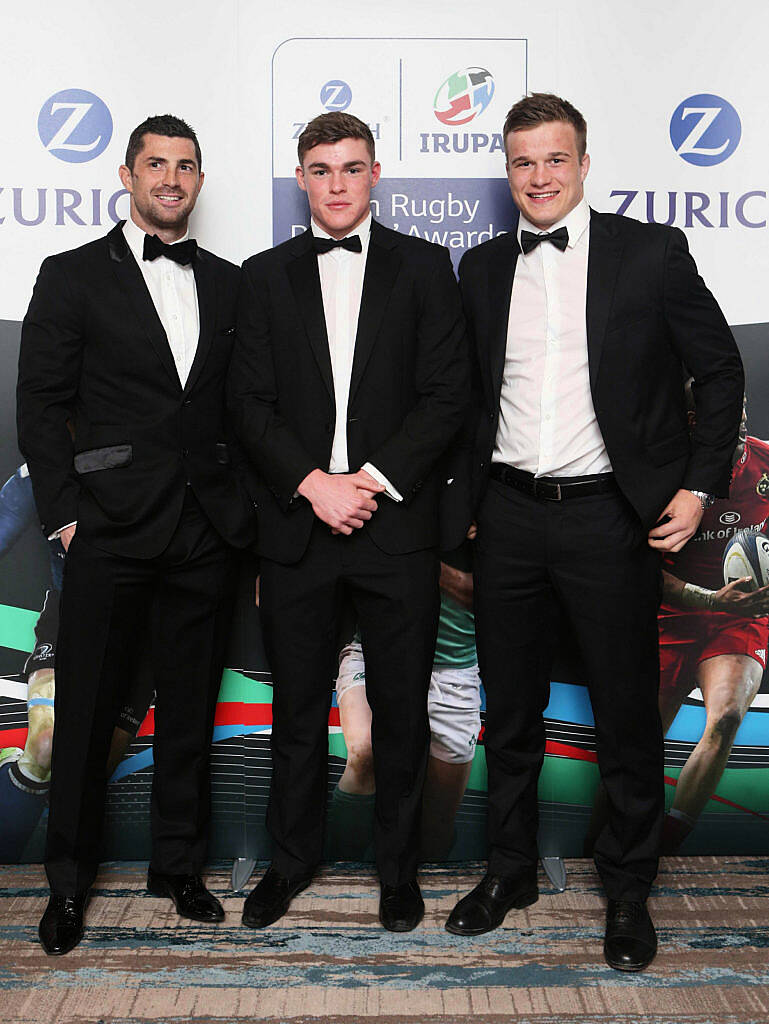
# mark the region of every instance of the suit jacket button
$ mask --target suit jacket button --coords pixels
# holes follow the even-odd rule
[[[182,451],[182,455],[184,458],[188,457],[189,453],[188,449],[183,447]]]

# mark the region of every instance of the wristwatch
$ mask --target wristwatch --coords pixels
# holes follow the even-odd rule
[[[715,497],[713,494],[697,490],[690,490],[691,493],[700,500],[701,505],[703,512],[708,508],[713,505],[715,501]]]

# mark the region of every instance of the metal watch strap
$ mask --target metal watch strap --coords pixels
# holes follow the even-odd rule
[[[715,503],[715,496],[711,493],[690,489],[690,493],[697,497],[700,501],[703,512]]]

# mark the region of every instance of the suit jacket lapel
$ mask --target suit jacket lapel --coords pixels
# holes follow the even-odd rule
[[[609,218],[605,218],[591,210],[587,284],[586,317],[588,355],[591,392],[595,395],[600,359],[622,256],[623,244],[621,237],[613,230],[614,222]]]
[[[495,409],[499,406],[507,343],[510,304],[515,271],[519,250],[515,233],[511,232],[506,237],[511,240],[511,244],[501,257],[495,259],[490,268],[488,278],[489,342],[488,361],[490,394],[491,398],[490,407]]]
[[[294,248],[295,260],[287,266],[287,273],[308,338],[322,377],[333,400],[334,394],[333,377],[317,260],[317,257],[312,247],[312,235],[309,229],[297,238]]]
[[[401,260],[396,250],[397,236],[384,229],[377,222],[372,222],[355,343],[349,397],[352,398],[361,380],[383,322],[386,307],[400,268]]]
[[[193,264],[199,315],[199,337],[194,359],[184,389],[185,393],[192,389],[202,369],[213,342],[216,307],[216,291],[213,270],[210,257],[203,251],[199,249]]]
[[[162,364],[175,384],[181,389],[181,385],[166,334],[148,290],[141,271],[131,253],[122,231],[122,221],[107,235],[108,249],[112,268],[122,291],[127,295],[139,322]]]

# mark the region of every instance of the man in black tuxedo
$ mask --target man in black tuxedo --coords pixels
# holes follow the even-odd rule
[[[150,644],[156,677],[154,772],[151,810],[152,854],[147,887],[155,895],[170,895],[181,915],[206,922],[222,920],[222,907],[201,881],[209,815],[208,757],[228,624],[234,565],[232,546],[249,544],[254,534],[253,510],[233,469],[224,392],[233,339],[238,270],[187,238],[187,224],[203,182],[200,149],[194,132],[183,120],[168,115],[149,118],[132,133],[119,177],[130,194],[130,217],[99,240],[44,261],[22,329],[18,392],[19,446],[26,457],[44,534],[61,538],[67,552],[56,663],[55,729],[46,864],[52,894],[38,932],[47,954],[64,954],[81,941],[84,905],[98,865],[106,784],[105,769],[113,727],[138,648]]]
[[[663,807],[663,745],[657,702],[659,674],[656,615],[661,585],[659,552],[679,550],[693,534],[711,496],[727,494],[742,405],[743,379],[740,357],[722,313],[699,276],[681,231],[590,211],[582,193],[588,166],[585,120],[571,104],[549,94],[533,94],[512,107],[504,127],[509,184],[520,215],[517,232],[495,238],[464,255],[459,276],[477,377],[475,450],[466,519],[477,519],[475,591],[479,665],[487,696],[486,750],[489,775],[489,859],[487,876],[451,913],[446,927],[457,934],[478,934],[499,926],[508,910],[537,900],[537,782],[545,750],[544,708],[548,704],[552,638],[559,612],[570,621],[585,665],[595,720],[598,763],[609,801],[609,820],[595,845],[595,860],[609,900],[604,951],[609,965],[621,970],[642,970],[655,955],[656,935],[645,902],[656,874]],[[694,377],[697,408],[707,409],[689,441],[683,383],[685,365]]]
[[[337,656],[337,626],[342,600],[353,601],[366,659],[376,781],[375,840],[381,885],[380,920],[391,931],[415,928],[424,910],[416,877],[421,793],[429,746],[427,696],[438,618],[437,504],[442,476],[437,465],[465,411],[467,385],[465,340],[460,298],[446,249],[387,229],[370,219],[370,193],[380,174],[369,127],[351,115],[331,112],[311,121],[299,139],[298,184],[308,195],[312,224],[308,231],[244,263],[235,357],[231,366],[232,398],[239,436],[260,477],[258,501],[261,565],[260,611],[273,679],[272,784],[267,822],[275,847],[271,869],[247,899],[242,920],[251,927],[264,927],[283,915],[294,895],[307,886],[321,857],[327,786],[327,723]]]

